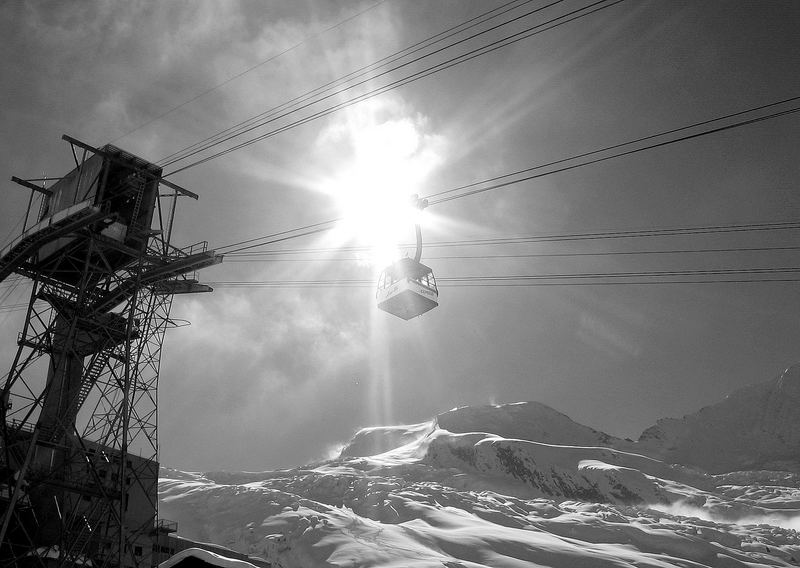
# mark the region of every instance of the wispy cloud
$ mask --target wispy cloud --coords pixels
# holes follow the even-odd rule
[[[758,525],[765,524],[792,530],[800,530],[800,514],[795,510],[782,511],[778,510],[768,511],[763,510],[758,512],[754,511],[749,507],[739,511],[730,508],[724,511],[713,508],[700,507],[685,501],[680,501],[669,504],[650,505],[650,509],[676,516],[696,518],[716,523],[723,523],[741,525]]]

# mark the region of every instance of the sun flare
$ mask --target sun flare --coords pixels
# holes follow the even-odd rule
[[[426,217],[417,206],[415,196],[422,192],[425,179],[435,162],[434,156],[424,148],[423,137],[411,119],[400,119],[351,130],[348,135],[352,145],[352,159],[341,168],[326,190],[334,197],[342,220],[340,226],[345,238],[369,249],[367,261],[376,266],[383,266],[400,257],[400,244],[413,242],[414,226]]]

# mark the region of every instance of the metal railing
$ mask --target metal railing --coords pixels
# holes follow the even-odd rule
[[[177,532],[178,528],[178,522],[165,519],[157,519],[153,529],[158,532]]]

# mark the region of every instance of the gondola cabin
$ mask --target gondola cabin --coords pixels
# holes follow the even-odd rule
[[[430,268],[411,258],[402,258],[385,269],[379,276],[376,298],[378,308],[403,319],[408,320],[418,316],[438,306],[438,291],[433,273]]]

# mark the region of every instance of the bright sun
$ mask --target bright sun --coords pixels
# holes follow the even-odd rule
[[[421,185],[436,159],[422,148],[422,137],[410,119],[390,121],[349,132],[353,150],[353,158],[341,171],[328,190],[335,197],[342,219],[341,228],[347,238],[371,249],[369,261],[376,266],[386,265],[399,257],[399,244],[413,241],[414,223],[421,223],[421,211],[415,207],[413,196],[422,191]]]

